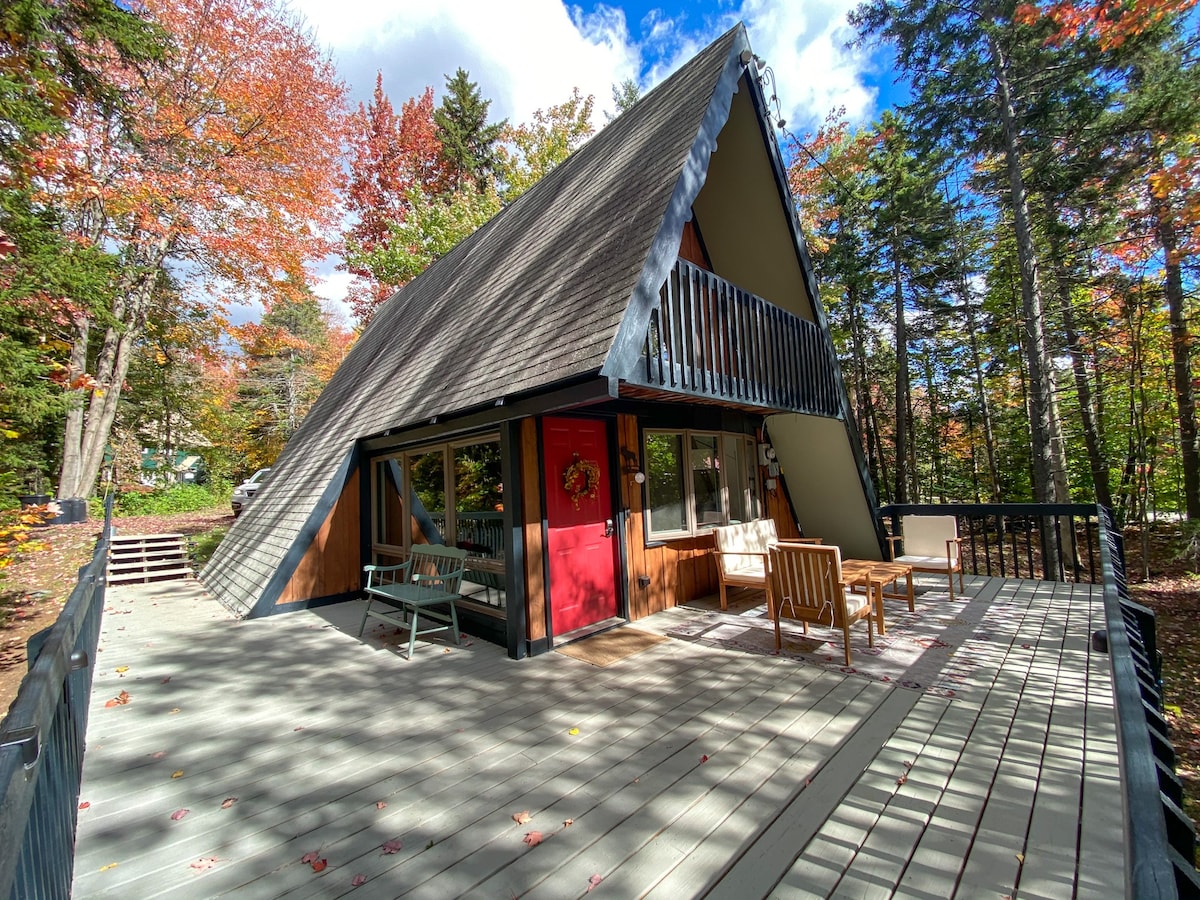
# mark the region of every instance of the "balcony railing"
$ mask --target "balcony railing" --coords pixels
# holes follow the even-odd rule
[[[0,898],[69,897],[71,888],[77,809],[93,671],[105,593],[105,578],[113,497],[106,504],[105,526],[90,564],[79,572],[79,581],[55,623],[28,642],[29,670],[5,719],[0,724]]]
[[[779,410],[837,417],[843,411],[835,360],[820,327],[681,259],[675,265],[662,288],[658,307],[652,311],[643,353],[643,366],[629,381],[645,386]]]

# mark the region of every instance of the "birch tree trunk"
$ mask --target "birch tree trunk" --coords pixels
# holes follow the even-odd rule
[[[88,399],[86,411],[81,407],[69,411],[65,420],[63,462],[59,484],[59,498],[80,498],[90,496],[94,491],[117,411],[122,388],[130,365],[133,349],[143,329],[160,269],[168,251],[169,239],[163,236],[143,250],[137,263],[123,280],[111,311],[112,320],[105,330],[96,361],[95,384]],[[72,349],[72,361],[80,354],[86,360],[88,329],[77,329],[76,345]]]

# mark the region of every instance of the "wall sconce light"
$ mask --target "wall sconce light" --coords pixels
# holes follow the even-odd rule
[[[640,471],[636,471],[633,476],[633,480],[640,485],[645,483],[646,477],[644,473]]]

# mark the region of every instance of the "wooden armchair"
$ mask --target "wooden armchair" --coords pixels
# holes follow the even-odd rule
[[[727,586],[767,588],[767,549],[778,541],[776,526],[774,520],[767,518],[713,528],[716,553],[721,609],[727,609]],[[820,543],[821,538],[795,538],[792,542]]]
[[[961,555],[961,539],[957,536],[956,520],[954,516],[914,516],[902,516],[901,523],[901,534],[888,537],[892,561],[909,565],[916,571],[946,574],[948,579],[950,599],[955,598],[953,572],[958,572],[960,593],[964,588]],[[896,541],[902,542],[903,555],[896,556]]]
[[[850,624],[866,619],[869,646],[873,646],[873,599],[871,595],[854,592],[842,573],[839,547],[787,542],[773,545],[768,552],[769,592],[768,606],[775,623],[776,648],[781,650],[780,618],[784,615],[801,621],[806,635],[809,622],[843,629],[846,665],[851,665],[850,642]]]

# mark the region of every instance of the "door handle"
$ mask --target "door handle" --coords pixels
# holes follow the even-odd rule
[[[612,537],[615,531],[613,519],[607,518],[605,524],[605,537]]]

